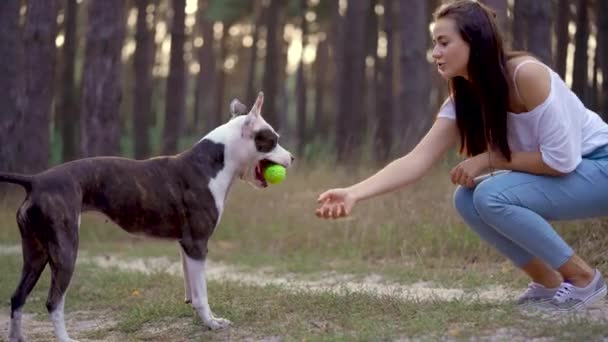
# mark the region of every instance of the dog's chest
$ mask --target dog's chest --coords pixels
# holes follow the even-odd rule
[[[226,198],[227,194],[229,191],[232,181],[232,177],[225,171],[220,171],[215,177],[210,179],[209,184],[209,189],[213,197],[214,203],[218,213],[218,224],[221,217],[223,211]]]

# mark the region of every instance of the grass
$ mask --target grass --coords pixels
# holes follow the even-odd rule
[[[498,329],[514,330],[520,336],[568,337],[583,339],[607,335],[608,329],[605,324],[579,319],[566,320],[558,325],[549,321],[531,321],[520,314],[510,305],[493,303],[453,301],[400,301],[388,296],[378,297],[353,293],[326,293],[290,292],[275,286],[256,287],[230,282],[209,282],[210,305],[217,315],[232,320],[235,326],[228,331],[218,332],[205,331],[191,309],[183,303],[181,279],[160,273],[148,275],[101,269],[83,263],[78,268],[69,292],[66,308],[67,312],[99,312],[99,319],[109,316],[114,322],[107,327],[80,332],[76,337],[101,339],[118,338],[122,340],[221,340],[283,336],[288,341],[353,341],[390,340],[402,337],[418,337],[432,339],[449,337],[464,338],[486,334],[490,336]],[[10,255],[0,267],[0,272],[9,276],[0,278],[0,296],[7,299],[10,294],[9,290],[18,279],[19,257]],[[26,311],[38,314],[37,319],[44,319],[44,303],[49,276],[45,271],[41,280],[42,285],[37,286],[30,298]],[[68,322],[68,328],[73,331],[75,323]],[[26,328],[32,322],[25,321]]]
[[[329,187],[347,185],[368,175],[375,170],[363,168],[348,171],[331,165],[317,165],[313,167],[300,166],[291,170],[285,182],[260,192],[238,182],[231,191],[221,223],[210,242],[210,259],[236,265],[250,271],[269,267],[277,274],[289,272],[312,278],[325,276],[329,272],[347,273],[362,277],[373,273],[402,284],[427,281],[449,288],[475,288],[490,285],[502,285],[512,288],[524,287],[527,280],[507,262],[484,244],[458,218],[450,204],[453,188],[446,175],[447,166],[441,166],[419,184],[403,191],[359,204],[350,219],[331,221],[320,220],[313,215],[318,194]],[[116,318],[110,327],[90,330],[85,337],[101,339],[118,334],[122,339],[167,339],[236,340],[240,338],[280,336],[290,340],[340,341],[392,339],[415,336],[430,339],[448,336],[456,338],[490,335],[497,329],[512,329],[528,337],[545,336],[576,340],[608,335],[605,323],[566,321],[555,328],[555,323],[532,321],[521,316],[510,305],[461,301],[410,302],[358,294],[296,293],[276,287],[258,287],[228,282],[211,282],[209,287],[211,306],[217,314],[233,320],[235,328],[222,332],[204,332],[198,320],[182,301],[182,279],[162,274],[146,275],[101,269],[84,263],[78,267],[68,296],[67,311],[91,311]],[[88,213],[83,216],[80,237],[82,251],[89,255],[116,255],[124,258],[164,256],[178,262],[178,248],[175,243],[128,235],[100,215]],[[604,272],[608,272],[608,225],[605,220],[587,220],[558,224],[557,228],[582,256]],[[15,211],[23,197],[21,192],[0,202],[0,245],[17,245],[20,237],[15,222]],[[21,263],[18,256],[8,255],[0,268],[0,297],[6,304],[17,282]],[[46,272],[30,298],[27,311],[43,314],[49,280]]]

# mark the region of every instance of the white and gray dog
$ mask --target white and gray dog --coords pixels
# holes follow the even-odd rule
[[[20,281],[11,299],[10,341],[23,341],[21,326],[22,309],[27,298],[48,262],[52,271],[51,284],[46,304],[58,341],[70,341],[65,327],[64,314],[65,294],[73,274],[77,256],[80,218],[81,212],[91,210],[101,212],[126,231],[177,240],[181,248],[186,302],[191,304],[207,327],[217,329],[229,325],[230,321],[214,316],[208,302],[205,269],[208,241],[220,219],[228,191],[236,178],[241,178],[260,188],[268,186],[262,175],[263,164],[273,162],[289,168],[293,161],[292,155],[278,144],[279,135],[262,117],[263,94],[261,92],[251,110],[246,114],[246,107],[234,99],[230,106],[234,118],[210,132],[190,149],[174,156],[165,156],[142,160],[137,160],[115,157],[101,157],[87,158],[65,163],[35,175],[24,175],[0,173],[0,181],[18,184],[25,188],[27,195],[17,213],[17,222],[21,233],[24,264]]]

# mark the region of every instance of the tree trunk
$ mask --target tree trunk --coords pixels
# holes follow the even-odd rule
[[[343,23],[344,37],[349,37],[348,40],[342,39],[343,58],[340,73],[339,101],[338,122],[336,126],[337,152],[338,161],[347,161],[356,162],[360,154],[363,140],[366,134],[366,130],[362,123],[364,119],[365,67],[365,25],[369,3],[367,0],[361,0],[348,3],[345,19]]]
[[[173,14],[171,28],[171,37],[170,68],[167,81],[166,94],[165,119],[162,154],[175,154],[178,149],[179,138],[181,135],[185,113],[185,100],[186,78],[184,55],[185,29],[185,0],[172,0]]]
[[[21,34],[19,25],[20,13],[20,0],[2,0],[0,4],[0,76],[0,130],[0,170],[4,171],[15,172],[23,171],[20,161],[23,151],[20,143],[22,135],[20,131],[22,114],[18,106],[18,95],[22,86],[21,77],[22,55]]]
[[[565,79],[566,75],[566,69],[567,49],[570,41],[569,37],[568,28],[571,19],[570,4],[571,0],[558,0],[557,7],[557,17],[554,29],[557,42],[556,43],[555,59],[554,62],[555,69],[562,79]]]
[[[572,82],[572,90],[580,97],[582,101],[586,103],[586,91],[588,79],[587,77],[588,61],[588,57],[587,53],[589,33],[589,18],[587,10],[588,8],[588,0],[578,0],[576,9],[577,11],[576,22],[575,46],[573,75]]]
[[[214,108],[214,103],[213,105],[216,68],[216,63],[214,49],[213,24],[206,18],[205,14],[208,4],[208,0],[203,0],[198,3],[200,5],[197,16],[197,23],[203,39],[203,44],[198,50],[198,62],[200,67],[196,79],[194,113],[194,126],[197,131],[206,132],[214,128],[210,118],[212,112]]]
[[[62,161],[68,161],[78,158],[78,120],[77,93],[75,75],[76,54],[77,46],[77,27],[78,5],[76,0],[67,0],[65,14],[65,39],[62,54],[61,85],[57,108],[57,113],[62,140]]]
[[[512,31],[513,37],[512,42],[512,46],[514,50],[525,50],[527,46],[526,40],[527,28],[527,13],[529,10],[530,5],[530,1],[539,1],[537,0],[514,0],[513,11],[513,24]]]
[[[82,85],[82,95],[80,112],[81,124],[81,152],[83,156],[116,155],[120,150],[120,123],[119,110],[121,99],[121,51],[125,34],[124,0],[91,0],[89,4],[87,40]]]
[[[279,58],[282,36],[282,30],[279,24],[279,17],[283,4],[283,0],[271,0],[267,9],[266,24],[266,54],[264,68],[263,85],[263,89],[265,96],[264,113],[266,121],[271,125],[278,128],[279,124],[279,118],[277,110],[277,98],[280,94],[280,89],[278,86],[278,76],[277,65],[279,65]]]
[[[511,36],[510,38],[508,27],[508,19],[507,15],[508,9],[508,0],[484,0],[483,2],[495,12],[498,26],[502,34],[507,46],[510,46]]]
[[[256,81],[257,76],[258,54],[258,50],[257,46],[261,28],[265,20],[265,8],[259,3],[255,1],[254,6],[255,6],[254,13],[257,13],[256,17],[254,30],[252,38],[252,47],[251,45],[248,66],[248,72],[245,102],[246,106],[252,106],[255,101],[259,89],[256,89],[258,83]]]
[[[429,128],[433,119],[429,113],[430,93],[430,67],[426,57],[426,53],[428,46],[428,24],[425,19],[427,11],[427,3],[415,0],[407,0],[400,3],[400,15],[402,19],[400,61],[402,78],[401,83],[400,109],[402,118],[397,120],[395,137],[401,137],[398,151],[400,154],[408,152],[416,145]]]
[[[29,2],[23,34],[24,50],[24,65],[23,74],[25,78],[25,90],[20,101],[23,105],[24,122],[20,133],[27,138],[27,146],[24,146],[24,153],[21,157],[24,162],[25,172],[40,172],[48,167],[50,151],[50,120],[54,90],[54,82],[56,58],[56,51],[55,40],[57,32],[57,17],[59,5],[57,0],[34,0]]]
[[[387,51],[384,59],[380,58],[377,59],[378,77],[376,89],[376,109],[377,125],[375,135],[375,147],[374,149],[377,163],[385,163],[391,154],[393,143],[394,109],[393,102],[393,84],[394,36],[394,0],[384,0],[384,12],[382,20],[382,29],[386,36],[386,47]]]
[[[316,58],[313,64],[315,81],[314,100],[313,121],[311,133],[314,134],[314,138],[319,138],[323,142],[327,142],[330,124],[325,109],[325,94],[328,88],[332,87],[326,87],[329,58],[329,47],[328,40],[326,39],[318,43],[316,54]]]
[[[227,45],[229,26],[225,26],[224,31],[219,43],[219,59],[215,79],[215,97],[214,101],[215,107],[213,114],[213,118],[211,122],[213,128],[222,124],[226,116],[224,113],[224,103],[225,85],[226,73],[224,67],[224,63],[227,56]]]
[[[302,50],[296,76],[296,108],[297,144],[297,154],[301,156],[304,154],[304,149],[306,144],[309,140],[307,134],[307,87],[304,68],[304,49],[307,43],[308,28],[308,24],[305,16],[307,8],[306,0],[299,0],[300,5],[301,17],[302,43]]]
[[[148,17],[147,8],[149,4],[149,0],[136,0],[137,11],[136,40],[136,47],[133,59],[133,65],[135,77],[133,109],[133,120],[134,156],[137,159],[144,159],[149,157],[151,153],[149,137],[150,117],[152,114],[151,104],[152,92],[152,69],[154,62],[154,52],[155,50],[153,20],[149,24],[146,18]],[[156,10],[157,2],[153,2],[154,10]]]
[[[598,31],[598,45],[597,52],[599,55],[598,64],[603,76],[603,80],[599,98],[600,100],[600,107],[599,111],[605,121],[608,122],[608,21],[602,13],[608,13],[608,1],[597,1],[598,10],[596,12]]]
[[[542,1],[534,0],[529,4],[530,9],[527,13],[527,38],[528,36],[527,49],[544,63],[551,66],[553,61],[552,54],[552,48],[551,44],[552,38],[552,17],[553,7],[551,1]]]

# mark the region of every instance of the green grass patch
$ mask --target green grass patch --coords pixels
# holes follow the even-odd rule
[[[407,337],[416,337],[434,339],[491,336],[499,329],[509,332],[511,337],[550,337],[593,338],[608,335],[608,325],[583,319],[572,319],[557,324],[549,320],[533,320],[521,315],[512,305],[474,301],[402,301],[389,296],[380,297],[344,291],[340,293],[314,293],[302,291],[294,292],[275,286],[258,287],[231,282],[209,282],[209,300],[215,315],[233,320],[234,326],[226,331],[206,331],[192,309],[183,303],[183,285],[181,279],[161,273],[149,275],[97,268],[87,264],[80,264],[77,268],[66,302],[66,314],[76,311],[99,312],[99,320],[106,316],[112,316],[116,322],[106,328],[78,331],[76,337],[98,338],[103,339],[118,335],[135,340],[152,336],[156,339],[169,338],[173,340],[224,340],[228,336],[234,339],[280,336],[289,341],[313,340],[326,341],[351,341],[390,340]],[[6,299],[17,281],[21,258],[12,255],[5,257],[5,262],[0,267],[0,272],[8,276],[0,278],[0,296]],[[26,312],[41,314],[35,319],[46,320],[44,305],[49,281],[46,273],[35,289],[26,307]],[[25,326],[35,323],[25,321]]]

